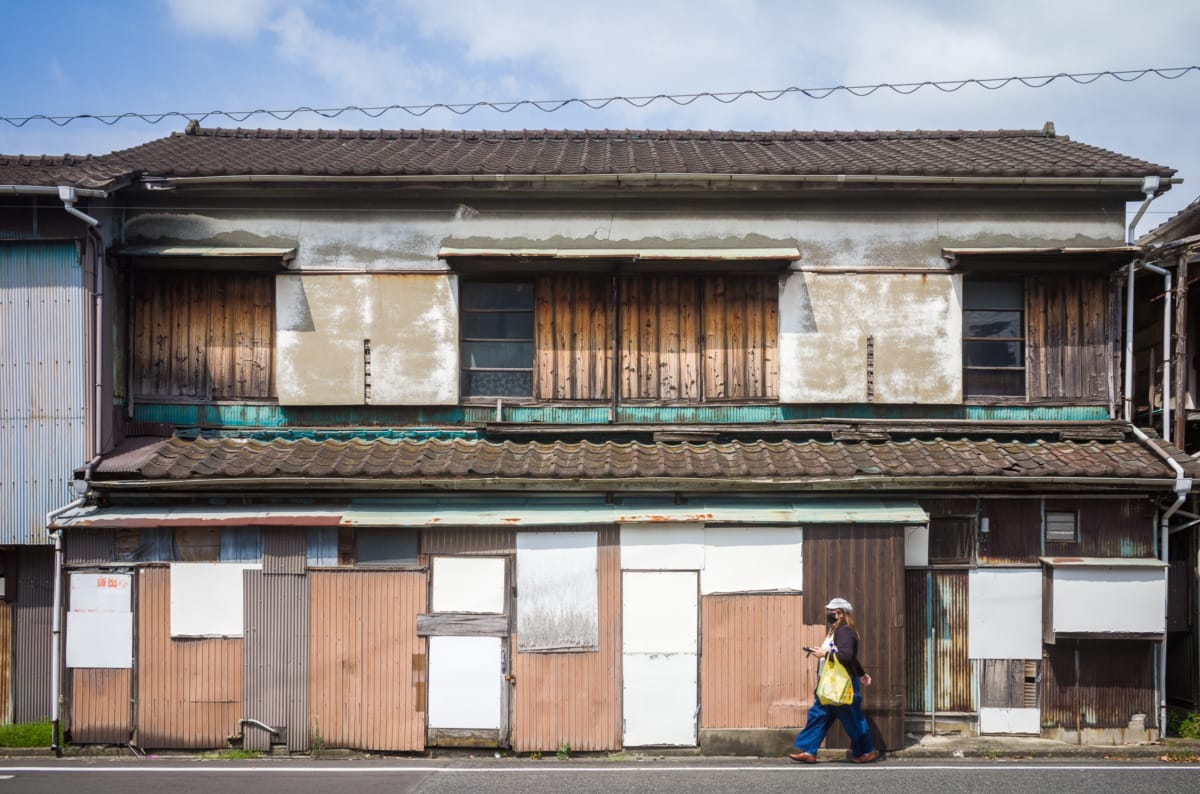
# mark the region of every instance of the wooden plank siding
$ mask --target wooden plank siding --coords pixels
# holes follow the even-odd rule
[[[70,701],[70,742],[77,744],[125,744],[130,741],[132,729],[131,718],[132,669],[72,669],[70,682],[72,695]]]
[[[166,397],[205,400],[266,399],[275,397],[273,362],[274,332],[274,275],[250,273],[140,271],[135,276],[133,307],[133,389],[135,397]]]
[[[1030,400],[1058,399],[1108,403],[1110,397],[1109,374],[1110,339],[1108,326],[1110,300],[1108,283],[1105,277],[1075,275],[1066,276],[1031,276],[1026,279],[1026,343],[1027,393]]]
[[[613,314],[610,278],[587,275],[577,276],[542,276],[535,284],[535,372],[536,396],[542,400],[605,400],[611,396],[612,362],[612,321]]]

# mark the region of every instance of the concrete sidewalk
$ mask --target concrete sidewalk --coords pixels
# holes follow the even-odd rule
[[[925,736],[915,743],[888,753],[888,757],[900,759],[959,758],[1080,758],[1147,759],[1165,756],[1179,757],[1194,756],[1200,759],[1200,741],[1174,738],[1161,741],[1119,745],[1084,745],[1031,737],[1009,736],[951,736]],[[845,751],[837,751],[829,751],[832,757],[841,757]]]

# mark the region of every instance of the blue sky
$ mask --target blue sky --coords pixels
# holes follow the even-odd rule
[[[1135,7],[1121,0],[853,0],[610,0],[600,3],[530,0],[113,0],[107,2],[10,0],[4,3],[5,46],[0,53],[0,115],[236,110],[605,96],[919,81],[1200,65],[1200,4],[1190,0],[1144,0]],[[438,110],[419,118],[395,111],[375,120],[355,113],[328,120],[307,113],[282,121],[259,115],[242,122],[212,118],[207,126],[385,128],[965,129],[1040,128],[1048,119],[1071,138],[1177,168],[1187,181],[1156,202],[1142,229],[1158,223],[1200,194],[1200,149],[1195,134],[1200,118],[1200,71],[1175,80],[1152,78],[1126,84],[1107,78],[1087,87],[1058,82],[1047,88],[964,89],[952,94],[925,89],[906,97],[882,93],[862,99],[840,94],[821,101],[790,96],[771,102],[748,99],[726,105],[704,99],[684,108],[661,102],[640,110],[620,104],[598,112],[576,107],[548,114],[526,109],[506,114],[484,109],[461,116]],[[130,119],[110,127],[87,119],[60,128],[36,120],[19,129],[0,121],[0,153],[99,153],[143,142],[183,128],[178,118],[153,125]]]

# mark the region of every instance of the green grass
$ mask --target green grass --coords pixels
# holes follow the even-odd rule
[[[52,740],[52,723],[49,719],[39,722],[5,725],[0,725],[0,746],[7,747],[50,747]]]
[[[201,758],[208,760],[232,760],[255,759],[263,757],[263,753],[255,750],[237,749],[229,749],[210,752],[201,754]]]

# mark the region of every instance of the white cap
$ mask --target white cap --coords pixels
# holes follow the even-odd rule
[[[831,600],[825,605],[825,609],[840,609],[848,613],[852,612],[853,608],[850,602],[843,598],[838,597]]]

